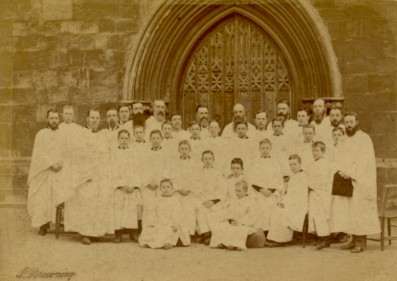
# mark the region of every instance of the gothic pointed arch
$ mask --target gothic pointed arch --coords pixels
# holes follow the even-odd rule
[[[329,97],[342,95],[338,69],[330,43],[319,26],[316,16],[309,8],[305,1],[290,1],[280,0],[218,1],[176,0],[163,3],[147,26],[136,50],[131,56],[127,68],[122,99],[150,101],[158,97],[168,101],[172,110],[182,112],[187,120],[191,119],[192,109],[199,103],[208,104],[213,114],[228,120],[233,102],[240,102],[248,104],[252,112],[261,110],[274,111],[274,100],[286,97],[291,103],[292,108],[296,109],[302,97]]]

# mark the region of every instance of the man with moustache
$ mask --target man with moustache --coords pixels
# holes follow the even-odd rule
[[[287,100],[280,100],[277,104],[277,116],[280,117],[282,116],[284,119],[284,134],[288,135],[292,135],[295,132],[298,125],[297,121],[291,118],[290,113],[290,109],[289,104]],[[269,123],[267,128],[271,135],[273,132],[272,123]]]
[[[165,122],[166,118],[166,105],[164,101],[162,100],[155,100],[153,103],[153,115],[148,118],[145,123],[145,131],[147,135],[147,139],[150,139],[149,138],[151,131],[155,130],[159,130],[161,131],[162,124]]]
[[[195,117],[196,122],[200,125],[201,129],[201,136],[202,138],[206,138],[210,136],[209,129],[209,111],[207,106],[202,105],[198,105],[196,109],[196,119]]]
[[[351,180],[353,185],[353,194],[350,200],[349,225],[352,227],[348,233],[352,235],[352,240],[346,245],[342,246],[342,249],[350,249],[352,253],[359,253],[365,250],[366,244],[366,236],[380,233],[380,228],[378,216],[377,201],[376,161],[373,144],[370,136],[360,129],[359,124],[358,115],[354,112],[345,114],[344,121],[346,129],[347,138],[345,143],[347,146],[346,150],[345,165],[337,171],[343,178]]]
[[[256,130],[255,126],[248,122],[247,121],[246,112],[245,108],[241,103],[240,105],[239,103],[234,105],[233,110],[233,121],[226,125],[223,130],[222,135],[222,137],[227,138],[232,138],[237,136],[235,129],[235,127],[236,123],[245,122],[247,123],[248,129],[247,135],[250,137],[256,136],[255,135]]]
[[[268,137],[269,132],[268,131],[266,128],[268,120],[266,112],[261,112],[257,113],[255,118],[256,132],[256,138],[259,140],[261,140],[267,137]]]
[[[117,108],[111,107],[106,112],[106,127],[103,131],[107,139],[108,144],[109,148],[113,148],[117,146],[118,141],[117,140],[117,135],[120,128],[119,124],[119,120]]]
[[[133,131],[133,122],[134,121],[130,120],[130,108],[128,105],[124,104],[120,106],[118,112],[119,121],[119,125],[120,129],[125,129],[130,133],[130,137],[132,135]]]
[[[61,136],[58,129],[59,123],[59,114],[55,109],[50,109],[47,113],[47,127],[40,130],[36,135],[34,143],[28,179],[28,187],[29,185],[27,206],[28,212],[31,218],[33,227],[39,227],[39,235],[45,235],[50,227],[50,223],[55,221],[55,217],[56,205],[54,195],[56,190],[56,186],[60,185],[60,176],[63,166],[61,148]]]
[[[317,140],[320,140],[324,142],[328,145],[332,144],[332,126],[331,126],[329,118],[326,113],[325,100],[320,98],[316,99],[313,103],[313,112],[311,124],[315,126],[316,130]]]

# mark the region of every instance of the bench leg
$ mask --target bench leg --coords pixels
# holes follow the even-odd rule
[[[387,218],[387,223],[388,237],[391,237],[391,218]],[[389,245],[393,244],[392,243],[392,240],[390,239],[388,239]]]
[[[384,249],[384,239],[385,223],[385,218],[383,217],[381,217],[381,232],[380,239],[381,247],[381,251],[385,250]]]
[[[306,242],[308,230],[308,215],[305,216],[303,227],[302,230],[302,247],[305,248],[306,246]]]
[[[60,204],[59,206],[57,206],[56,210],[56,214],[55,231],[55,236],[57,240],[59,238],[60,230],[61,220],[62,212],[62,208]]]

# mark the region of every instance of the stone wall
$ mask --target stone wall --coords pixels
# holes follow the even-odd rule
[[[25,189],[26,174],[34,135],[44,124],[46,110],[53,105],[60,106],[65,103],[77,104],[78,122],[84,120],[86,110],[90,105],[117,102],[121,96],[127,53],[133,52],[146,24],[162,1],[155,0],[18,0],[14,1],[0,1],[0,181],[3,186],[14,186],[14,190]],[[387,159],[397,159],[397,126],[396,122],[397,114],[397,2],[390,0],[311,0],[328,28],[341,71],[346,108],[360,112],[362,126],[373,138],[379,163],[380,182],[397,181],[396,163]]]
[[[357,111],[360,115],[362,128],[370,134],[374,142],[376,154],[378,158],[378,175],[379,187],[384,183],[397,183],[397,167],[395,159],[397,158],[397,45],[397,2],[389,0],[369,1],[337,0],[314,0],[313,2],[327,26],[332,39],[335,52],[338,58],[339,67],[341,72],[345,104],[347,110]]]

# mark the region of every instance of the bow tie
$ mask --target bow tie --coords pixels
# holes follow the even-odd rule
[[[151,147],[151,150],[154,151],[158,151],[162,149],[161,145],[160,147]]]
[[[268,159],[272,158],[270,157],[272,156],[261,156],[261,158]]]
[[[188,155],[189,156],[180,156],[181,161],[182,160],[187,160],[192,158]]]

